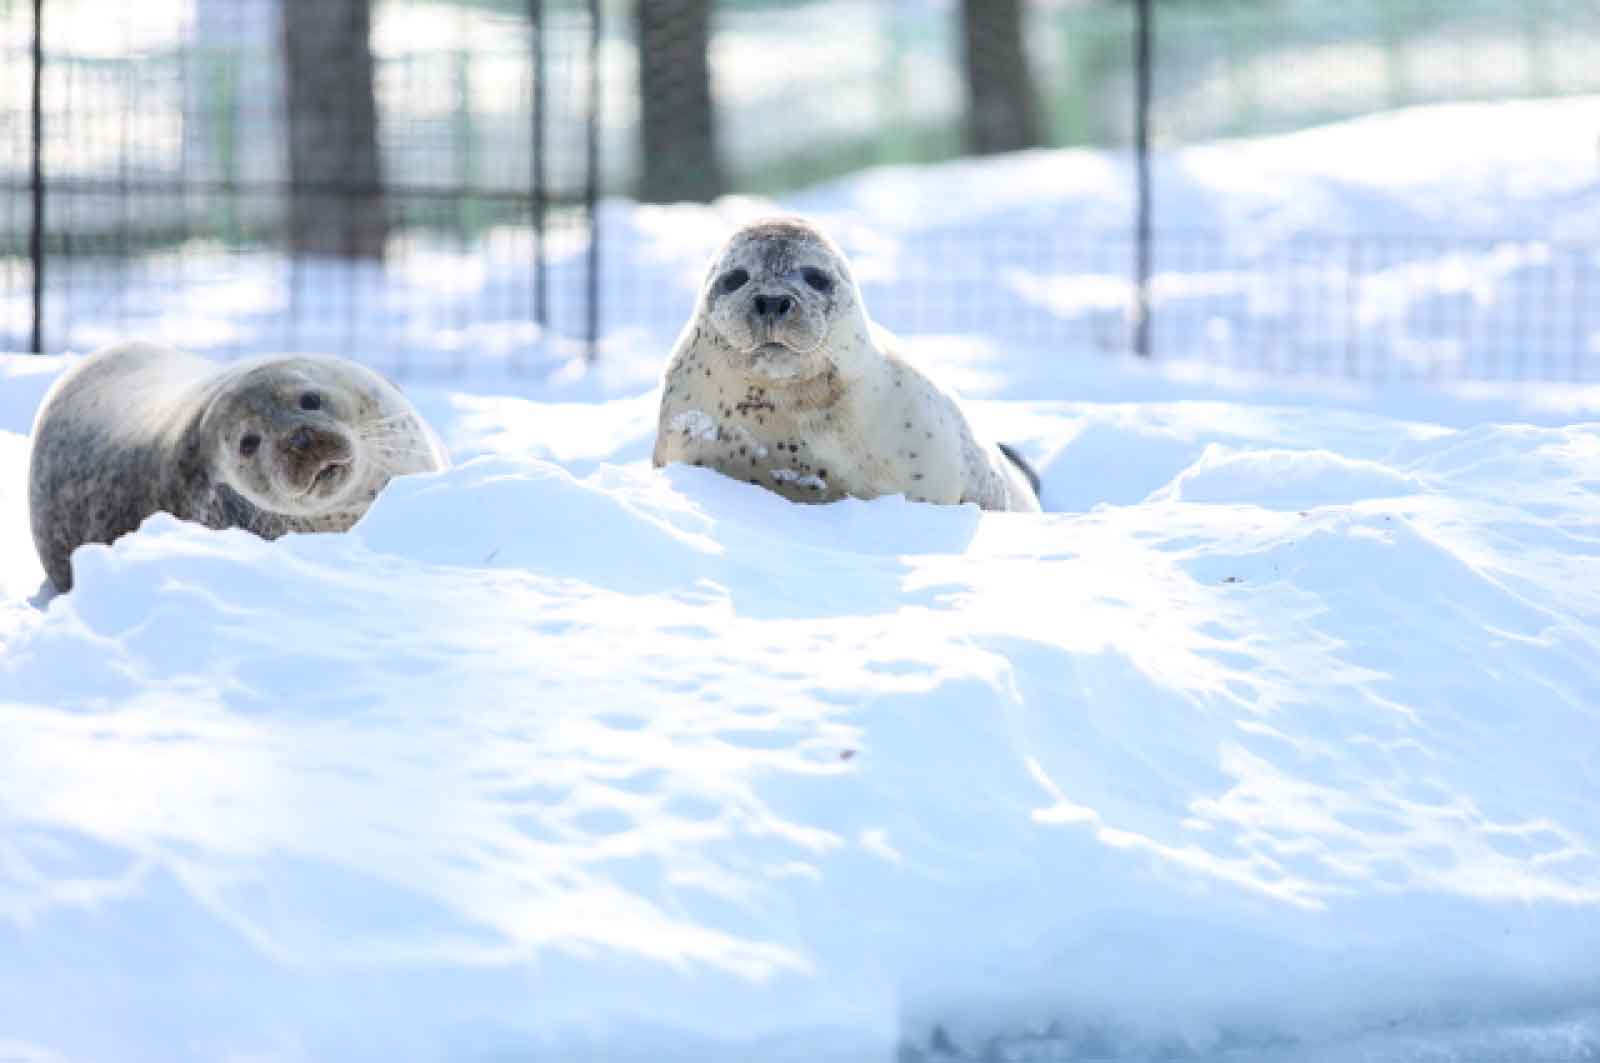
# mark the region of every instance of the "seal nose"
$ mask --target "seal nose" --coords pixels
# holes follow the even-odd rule
[[[317,436],[306,426],[301,426],[288,436],[285,442],[288,449],[292,452],[298,454],[302,453],[311,447]]]
[[[792,309],[793,299],[787,295],[756,295],[753,299],[753,303],[756,314],[759,318],[769,321],[774,322],[784,317]]]

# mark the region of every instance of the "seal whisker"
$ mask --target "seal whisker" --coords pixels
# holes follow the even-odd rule
[[[430,453],[429,448],[412,445],[402,445],[369,441],[369,445],[367,449],[373,452],[404,456],[418,456]]]
[[[431,466],[431,449],[419,445],[399,446],[375,443],[366,448],[369,460],[389,474],[394,475],[416,470],[419,464],[425,467]]]
[[[384,433],[359,433],[357,438],[366,443],[377,445],[383,445],[393,443],[401,443],[421,449],[427,449],[417,438],[417,433],[393,432]]]
[[[389,428],[413,430],[418,420],[408,412],[384,417],[370,419],[359,423],[355,427],[358,432],[364,433],[375,428]]]

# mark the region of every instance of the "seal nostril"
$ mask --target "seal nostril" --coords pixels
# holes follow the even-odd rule
[[[314,438],[312,432],[307,428],[303,426],[294,431],[285,442],[289,449],[296,452],[302,452],[310,447]]]
[[[769,296],[759,295],[754,297],[752,301],[756,313],[759,317],[776,319],[785,316],[793,307],[793,299],[787,295],[777,296]]]

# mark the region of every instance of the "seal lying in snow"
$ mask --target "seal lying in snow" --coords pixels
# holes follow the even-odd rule
[[[448,461],[434,435],[400,391],[375,372],[351,362],[327,357],[272,357],[222,365],[154,343],[128,342],[99,350],[63,375],[45,398],[33,428],[29,491],[31,524],[35,546],[51,582],[63,593],[71,587],[70,554],[79,544],[112,542],[158,510],[214,528],[240,527],[270,539],[291,531],[344,531],[354,524],[393,475],[444,469]]]
[[[711,467],[803,503],[900,493],[914,500],[944,503],[973,502],[988,510],[1039,511],[1037,477],[1014,450],[978,439],[955,396],[935,384],[901,356],[897,339],[870,321],[842,253],[819,229],[801,218],[772,218],[751,222],[735,232],[715,257],[695,313],[680,336],[667,367],[653,460],[656,466],[678,461]]]

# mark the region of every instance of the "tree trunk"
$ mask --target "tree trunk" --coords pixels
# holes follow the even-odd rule
[[[377,135],[373,56],[370,44],[371,0],[281,0],[290,178],[289,227],[290,248],[294,254],[383,259],[387,230]]]
[[[645,202],[706,201],[724,193],[724,179],[717,151],[708,54],[712,0],[635,0],[641,121],[639,198]]]
[[[961,0],[965,67],[969,101],[968,116],[970,149],[980,155],[1036,147],[1041,141],[1038,103],[1023,41],[1023,0]]]

